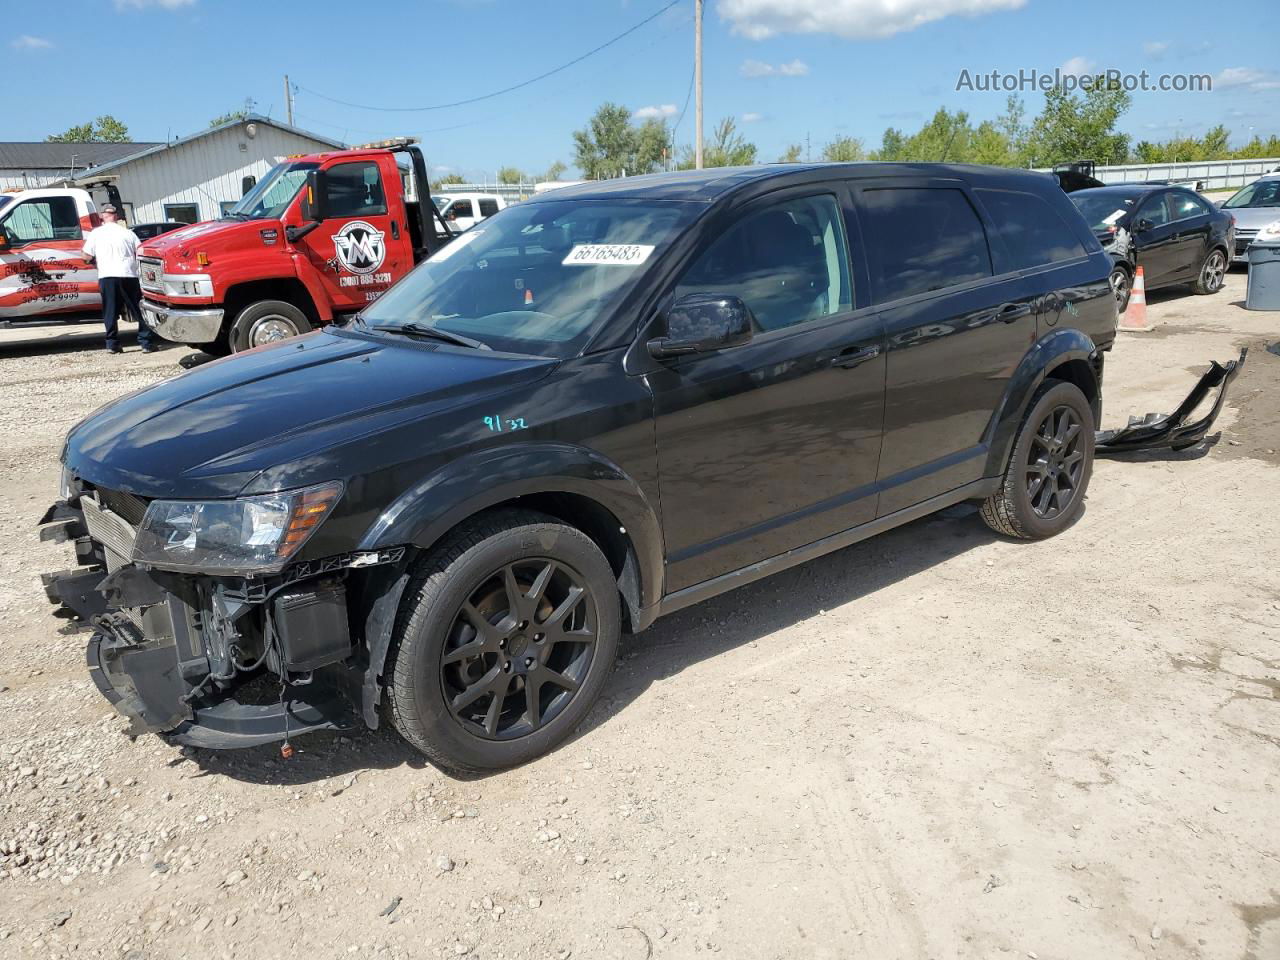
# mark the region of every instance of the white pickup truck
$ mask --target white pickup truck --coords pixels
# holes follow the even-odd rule
[[[481,221],[505,208],[506,203],[502,197],[492,194],[470,193],[443,193],[431,196],[433,201],[444,219],[455,233],[463,232]]]
[[[90,192],[76,188],[47,188],[0,193],[0,326],[27,325],[34,321],[62,322],[81,314],[99,319],[101,306],[96,269],[81,253],[86,233],[101,223]]]

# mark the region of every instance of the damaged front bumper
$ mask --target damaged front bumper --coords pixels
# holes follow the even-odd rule
[[[134,532],[147,504],[127,494],[85,489],[51,507],[42,519],[42,539],[74,543],[79,567],[43,576],[47,595],[76,628],[92,630],[85,653],[91,676],[103,696],[132,722],[130,733],[154,732],[182,745],[219,749],[257,746],[312,731],[349,729],[357,722],[358,706],[379,690],[367,682],[367,659],[350,626],[360,618],[348,616],[347,593],[353,567],[362,575],[358,590],[373,579],[367,568],[399,568],[404,548],[299,563],[271,578],[208,577],[147,569],[131,563]]]
[[[1144,417],[1130,417],[1127,427],[1097,432],[1095,438],[1095,451],[1097,455],[1108,455],[1127,452],[1168,448],[1176,451],[1189,448],[1202,441],[1217,418],[1225,401],[1228,387],[1244,364],[1248,350],[1243,348],[1238,359],[1222,364],[1215,361],[1173,413],[1166,415],[1149,413]],[[1214,388],[1219,391],[1208,413],[1198,421],[1186,422]]]

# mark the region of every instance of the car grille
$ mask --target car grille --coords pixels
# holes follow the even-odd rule
[[[140,287],[148,292],[163,293],[163,260],[139,257]]]
[[[140,525],[145,514],[148,504],[147,500],[126,492],[98,488],[99,499],[103,507],[110,510],[135,527]]]

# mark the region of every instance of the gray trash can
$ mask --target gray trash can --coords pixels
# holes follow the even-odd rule
[[[1280,241],[1254,242],[1247,248],[1249,267],[1247,287],[1246,309],[1280,311]]]

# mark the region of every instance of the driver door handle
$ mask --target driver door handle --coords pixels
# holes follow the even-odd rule
[[[874,345],[863,347],[852,346],[844,349],[832,359],[831,365],[840,368],[853,368],[880,355],[880,345]]]

